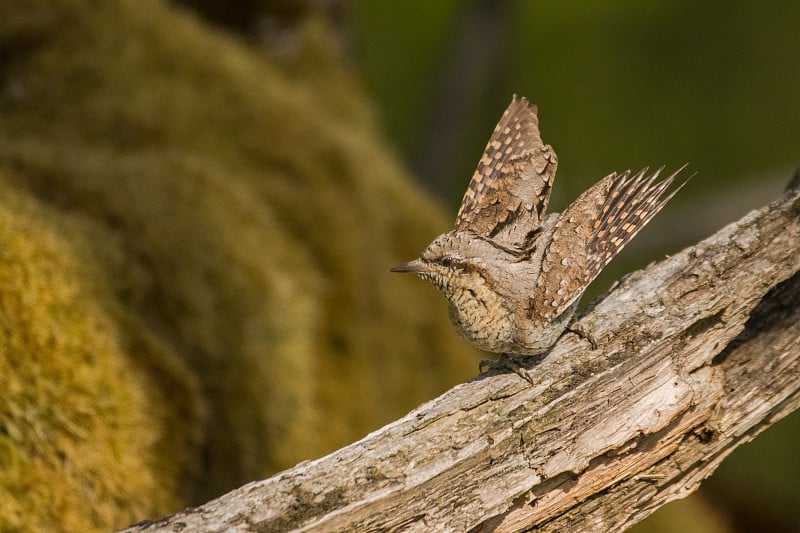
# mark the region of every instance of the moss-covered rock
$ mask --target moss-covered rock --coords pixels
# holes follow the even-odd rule
[[[0,531],[93,531],[148,515],[163,513],[180,504],[197,467],[196,457],[183,457],[184,452],[197,448],[198,409],[193,404],[192,378],[155,337],[132,325],[133,318],[119,305],[112,279],[124,271],[115,237],[96,226],[57,212],[14,188],[0,175],[0,398]]]
[[[414,255],[447,224],[435,207],[416,190],[378,136],[363,94],[331,48],[325,23],[312,17],[300,27],[289,55],[278,58],[206,25],[188,13],[155,1],[39,0],[0,4],[0,201],[1,299],[0,404],[0,515],[12,526],[30,523],[27,518],[72,516],[64,530],[103,529],[170,510],[335,449],[474,373],[475,355],[449,328],[443,300],[426,285],[388,275],[387,268]],[[23,418],[33,430],[16,429]]]

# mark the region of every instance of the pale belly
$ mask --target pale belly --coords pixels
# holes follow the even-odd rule
[[[527,320],[522,321],[505,309],[495,309],[488,314],[483,306],[472,309],[468,306],[462,309],[456,308],[452,303],[449,307],[449,316],[459,335],[480,349],[495,353],[501,353],[525,355],[535,355],[544,352],[556,342],[568,325],[575,311],[575,304],[566,311],[550,323],[542,324]]]

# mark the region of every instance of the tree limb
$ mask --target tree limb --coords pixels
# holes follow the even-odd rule
[[[302,463],[267,480],[250,483],[196,509],[190,509],[161,520],[138,524],[127,531],[292,531],[621,531],[668,502],[692,493],[734,448],[800,406],[800,229],[800,191],[794,189],[773,204],[752,213],[689,249],[627,277],[578,321],[578,328],[591,333],[599,348],[574,333],[567,334],[535,365],[533,386],[513,374],[486,373],[460,385],[365,438],[323,458]]]

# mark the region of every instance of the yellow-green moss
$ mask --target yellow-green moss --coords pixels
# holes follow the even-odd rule
[[[0,169],[9,181],[59,215],[42,222],[42,231],[60,232],[65,223],[77,220],[79,240],[116,250],[115,261],[101,261],[89,253],[72,260],[75,272],[91,272],[89,286],[75,281],[70,295],[78,310],[91,305],[93,286],[109,287],[111,303],[90,307],[95,326],[82,335],[102,344],[94,358],[70,360],[71,372],[89,372],[107,350],[123,364],[148,370],[118,374],[122,382],[109,387],[139,399],[120,403],[120,417],[150,429],[169,417],[185,421],[173,427],[184,437],[155,443],[150,452],[137,434],[142,457],[120,459],[117,448],[100,444],[92,450],[104,463],[95,470],[70,467],[77,478],[121,480],[125,461],[140,461],[140,480],[125,484],[130,494],[119,496],[119,518],[152,516],[156,507],[180,500],[180,490],[162,480],[150,465],[167,457],[192,463],[204,481],[194,488],[199,500],[348,443],[475,372],[474,352],[454,334],[446,318],[445,304],[433,288],[388,274],[387,268],[414,255],[447,224],[436,208],[415,189],[376,133],[364,95],[330,48],[326,25],[313,17],[298,29],[291,55],[277,58],[205,25],[192,15],[155,1],[38,0],[19,4],[0,3],[0,42],[8,59],[0,74]],[[180,379],[177,359],[193,369],[207,416],[202,426],[192,414],[191,385]],[[118,346],[120,330],[157,348],[142,362],[129,341]],[[0,498],[12,498],[6,508],[36,508],[23,494],[10,497],[4,479],[19,479],[0,475]],[[43,331],[51,331],[51,310],[31,300]],[[40,483],[42,494],[54,500],[64,497],[55,484]],[[48,454],[48,475],[61,476],[66,467]],[[81,520],[90,520],[93,510],[65,505]],[[201,433],[203,460],[197,460],[192,435]],[[39,350],[36,344],[20,342],[20,357]],[[43,268],[34,256],[17,261],[30,269]],[[140,412],[136,400],[170,412]],[[0,194],[0,205],[16,216],[7,196]],[[151,488],[153,481],[175,497],[167,498]],[[58,317],[72,329],[78,317]],[[12,238],[20,231],[9,225],[3,229]],[[64,421],[79,415],[66,406]],[[45,383],[51,370],[39,369]],[[61,261],[61,247],[51,260]]]
[[[191,419],[192,409],[186,410],[190,385],[183,384],[173,389],[173,406],[168,409],[158,388],[154,391],[147,371],[160,367],[159,374],[180,384],[183,373],[168,371],[159,361],[168,362],[170,357],[149,339],[140,338],[128,328],[106,280],[116,261],[113,239],[51,211],[23,193],[15,190],[0,178],[0,326],[0,531],[102,531],[113,525],[121,526],[139,517],[170,510],[181,501],[181,485],[195,462],[180,458],[180,453],[196,445],[183,426],[175,426],[180,411]]]

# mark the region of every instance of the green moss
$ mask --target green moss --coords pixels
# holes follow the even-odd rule
[[[59,462],[54,448],[42,451],[44,476],[63,476],[68,469],[76,479],[116,482],[128,492],[114,496],[120,512],[93,519],[93,506],[65,504],[79,524],[118,524],[129,516],[152,517],[161,508],[189,503],[173,474],[198,471],[204,482],[195,486],[195,502],[348,443],[476,372],[474,352],[456,337],[446,318],[445,303],[432,287],[387,274],[388,267],[412,257],[446,225],[435,206],[417,192],[376,133],[367,102],[333,50],[325,23],[312,17],[298,28],[291,53],[278,59],[212,29],[186,13],[150,0],[96,3],[85,0],[0,5],[0,42],[9,59],[0,66],[0,171],[21,194],[0,196],[9,218],[17,217],[16,199],[30,195],[40,211],[53,214],[41,220],[41,235],[75,233],[46,257],[23,256],[0,274],[15,280],[19,269],[62,270],[59,261],[73,265],[61,283],[74,279],[69,292],[51,294],[69,314],[38,299],[26,300],[41,332],[17,341],[18,359],[45,351],[56,322],[71,330],[86,320],[79,344],[97,343],[80,358],[61,359],[49,351],[67,369],[31,368],[28,381],[55,386],[60,372],[98,372],[97,380],[118,380],[101,388],[123,395],[96,424],[134,444],[130,457],[122,457],[122,444],[85,444],[102,464],[79,468]],[[3,483],[25,479],[16,474],[0,477],[0,507],[35,513],[38,505],[65,497],[62,484],[36,483],[42,498],[30,498]],[[191,381],[180,373],[185,364],[199,383],[205,419],[195,416]],[[67,403],[59,420],[73,420],[104,396],[88,396],[80,410]],[[25,238],[10,224],[3,231],[40,249],[40,233]],[[22,384],[6,401],[14,407],[32,391]],[[36,411],[48,411],[59,395],[41,397]],[[165,419],[176,436],[152,437]],[[20,436],[0,433],[0,440],[16,450]],[[130,471],[142,478],[125,481],[126,461],[138,462]],[[102,369],[113,364],[137,368],[135,372]],[[47,292],[52,279],[42,277],[38,291]],[[7,335],[19,334],[21,326],[12,322]],[[22,299],[30,290],[22,285],[16,289]]]

